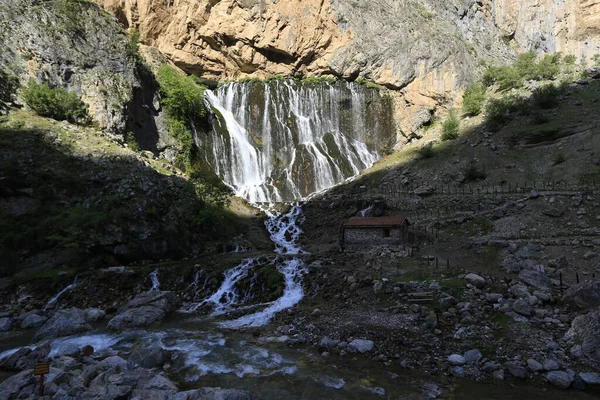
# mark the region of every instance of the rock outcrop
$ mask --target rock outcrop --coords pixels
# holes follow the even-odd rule
[[[94,0],[118,17],[125,26],[139,28],[144,43],[157,47],[187,72],[219,79],[238,78],[247,75],[335,75],[348,79],[365,78],[400,92],[394,94],[396,106],[396,119],[402,133],[408,134],[430,118],[437,105],[451,103],[467,82],[475,77],[485,63],[502,63],[512,60],[516,50],[561,51],[590,59],[600,40],[599,3],[579,0],[568,0],[559,5],[549,0],[491,1],[422,0],[416,1],[313,0],[293,1],[181,0],[176,3],[156,0]]]
[[[171,292],[164,292],[152,290],[147,292],[142,293],[129,302],[118,315],[114,317],[109,321],[108,326],[110,329],[117,330],[147,326],[158,320],[162,319],[169,313],[175,310],[179,302],[176,296]]]

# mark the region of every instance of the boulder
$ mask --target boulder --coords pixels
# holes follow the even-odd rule
[[[3,317],[5,318],[0,318],[0,332],[2,332],[9,331],[12,327],[12,319],[8,317]]]
[[[518,299],[513,303],[512,307],[513,311],[514,311],[519,314],[525,316],[531,316],[533,313],[533,309],[530,304],[524,301],[525,300]]]
[[[474,286],[478,288],[480,288],[484,287],[486,282],[484,278],[479,275],[472,273],[470,273],[466,275],[464,279],[466,280]]]
[[[503,298],[502,294],[495,293],[491,293],[486,295],[486,301],[493,304],[498,303],[499,300]]]
[[[552,384],[557,387],[565,389],[569,387],[573,380],[571,376],[566,372],[562,371],[552,371],[546,374],[546,379]]]
[[[339,340],[330,339],[330,338],[326,336],[321,339],[321,340],[319,344],[319,347],[325,349],[332,349],[337,347],[340,342]]]
[[[38,328],[42,326],[47,319],[47,318],[40,316],[36,314],[31,314],[33,315],[28,315],[21,323],[20,328],[25,329]]]
[[[33,376],[33,370],[25,370],[7,379],[0,383],[0,399],[16,399],[19,394],[25,388],[29,386],[37,384],[38,379]]]
[[[559,369],[559,367],[558,363],[554,360],[549,360],[544,363],[544,369],[547,371],[554,371]]]
[[[519,365],[514,364],[510,363],[506,363],[505,366],[506,371],[512,375],[513,376],[520,379],[526,379],[528,376],[527,369]]]
[[[128,366],[132,369],[136,367],[147,368],[154,368],[161,367],[168,361],[168,354],[161,346],[157,344],[151,345],[139,345],[134,348],[128,359]]]
[[[473,364],[477,363],[483,358],[483,354],[477,349],[474,349],[467,351],[464,355],[465,362],[468,364]]]
[[[530,358],[527,361],[528,368],[533,372],[538,372],[544,370],[544,368],[542,364],[535,360]]]
[[[586,384],[591,385],[600,385],[600,374],[592,372],[593,373],[580,373],[579,376]]]
[[[562,301],[576,308],[584,310],[587,309],[592,309],[600,306],[600,279],[585,281],[570,287],[565,291]]]
[[[547,290],[551,288],[552,282],[550,278],[542,271],[531,270],[525,269],[520,272],[519,275],[520,280],[529,285],[541,290]]]
[[[86,319],[90,322],[95,322],[104,319],[106,313],[102,310],[97,308],[89,308],[85,310]]]
[[[370,340],[359,339],[355,339],[349,343],[348,348],[351,350],[357,351],[361,353],[365,353],[371,351],[374,347],[374,342]]]
[[[71,308],[69,309],[59,310],[48,320],[46,322],[35,335],[34,340],[49,339],[72,335],[87,331],[92,330],[92,326],[88,322],[84,311],[77,308]]]
[[[586,314],[577,316],[572,322],[571,327],[565,335],[565,340],[580,343],[583,355],[593,358],[595,361],[600,362],[600,307]]]
[[[452,354],[447,359],[449,364],[455,366],[460,366],[464,365],[466,361],[464,357],[458,354]]]
[[[182,392],[176,394],[169,397],[168,400],[252,400],[252,397],[250,393],[246,391],[233,389],[223,389],[216,387],[218,388],[204,388]]]
[[[115,330],[120,330],[146,326],[164,318],[168,314],[176,309],[179,304],[178,298],[171,292],[151,290],[147,292],[142,293],[128,303],[120,312],[120,313],[111,319],[108,324],[108,328]]]
[[[502,367],[501,366],[494,362],[488,361],[483,365],[481,369],[485,372],[489,374],[500,369]]]
[[[440,306],[443,309],[447,309],[458,303],[458,300],[454,297],[448,294],[444,293],[442,293],[439,300]]]

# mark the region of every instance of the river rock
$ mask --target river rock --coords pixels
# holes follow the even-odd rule
[[[531,316],[533,313],[533,309],[530,304],[524,301],[524,300],[519,299],[514,302],[512,306],[512,310],[521,315],[526,316]]]
[[[481,369],[485,372],[489,374],[500,369],[502,367],[495,362],[489,361],[483,365]]]
[[[19,394],[25,387],[30,386],[34,386],[37,382],[37,378],[33,376],[33,370],[25,370],[7,379],[0,383],[0,399],[16,399]]]
[[[465,358],[462,356],[458,354],[453,354],[448,357],[448,361],[450,365],[457,366],[461,366],[465,364]]]
[[[34,340],[49,339],[72,335],[87,331],[92,330],[92,326],[88,322],[84,311],[75,307],[57,311],[40,329],[35,335]]]
[[[479,275],[472,273],[470,273],[466,275],[464,279],[466,280],[474,286],[478,288],[480,288],[484,287],[486,282],[484,278]]]
[[[519,365],[517,365],[510,363],[506,363],[505,366],[506,371],[512,375],[513,376],[520,379],[526,379],[528,376],[527,369]]]
[[[40,316],[36,314],[32,314],[32,315],[27,316],[21,323],[20,327],[23,329],[38,328],[42,326],[47,319],[47,318]]]
[[[576,342],[581,344],[581,348],[584,355],[592,358],[598,362],[600,362],[600,307],[584,315],[577,316],[572,322],[571,327],[565,335],[565,340]]]
[[[465,372],[463,367],[459,366],[456,366],[451,369],[451,374],[456,377],[463,377],[465,376]]]
[[[483,354],[477,349],[473,349],[468,351],[464,354],[464,359],[467,364],[472,364],[477,363],[483,358]]]
[[[5,370],[18,370],[17,365],[20,359],[26,356],[31,353],[31,349],[27,347],[24,347],[19,349],[14,353],[1,359],[0,360],[0,369]]]
[[[542,364],[535,360],[530,358],[530,359],[527,360],[528,367],[531,371],[536,372],[538,372],[544,370],[544,368]]]
[[[12,319],[8,317],[3,317],[5,318],[0,318],[0,332],[3,332],[8,331],[11,329],[12,325]]]
[[[365,353],[371,351],[374,347],[374,342],[370,340],[359,339],[355,339],[349,343],[348,348],[351,350],[357,351],[361,353]]]
[[[252,400],[252,397],[250,393],[246,391],[233,389],[223,389],[216,387],[218,388],[205,388],[187,391],[178,393],[169,397],[169,400]]]
[[[499,300],[503,298],[502,294],[495,293],[491,293],[486,295],[486,301],[493,304],[498,303]]]
[[[586,384],[593,385],[600,385],[600,374],[593,372],[591,373],[580,373],[579,376]]]
[[[549,290],[552,284],[551,280],[544,272],[540,271],[524,269],[519,274],[519,279],[528,285],[541,290]]]
[[[147,292],[142,293],[132,300],[123,308],[119,314],[111,319],[108,324],[108,328],[115,330],[121,330],[129,328],[141,327],[149,325],[164,318],[167,314],[175,310],[179,303],[177,297],[171,292],[151,290]]]
[[[340,342],[341,341],[332,339],[326,336],[321,339],[321,340],[319,344],[320,347],[326,349],[333,349],[337,347],[340,343]]]
[[[568,388],[571,384],[573,380],[569,374],[563,371],[552,371],[546,374],[546,379],[553,385],[564,389]]]
[[[558,363],[554,360],[549,360],[544,363],[544,369],[547,371],[554,371],[559,369],[559,367]]]
[[[448,294],[444,293],[442,293],[439,300],[440,306],[443,309],[447,309],[458,303],[458,300],[454,297]]]
[[[89,308],[85,310],[86,319],[90,322],[95,322],[101,320],[105,318],[105,311],[97,308]]]
[[[563,302],[579,309],[591,309],[600,306],[600,278],[595,280],[585,281],[570,287],[565,291],[563,298]]]
[[[168,358],[167,352],[158,344],[148,345],[142,345],[135,346],[128,359],[128,364],[129,368],[141,367],[142,368],[152,368],[161,367],[167,362]]]

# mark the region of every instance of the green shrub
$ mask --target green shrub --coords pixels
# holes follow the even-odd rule
[[[531,79],[540,80],[552,80],[556,78],[561,71],[560,64],[562,57],[562,53],[546,54],[535,66],[535,72]]]
[[[485,86],[489,87],[495,84],[499,87],[500,90],[504,90],[521,87],[523,80],[522,76],[519,74],[515,68],[508,66],[489,66],[483,74],[482,81]]]
[[[463,110],[467,113],[473,115],[478,115],[482,112],[486,98],[486,87],[480,84],[472,83],[466,88],[463,99]]]
[[[70,92],[60,87],[54,88],[50,87],[46,82],[40,84],[31,79],[23,93],[23,97],[28,106],[41,116],[52,118],[58,120],[68,120],[72,122],[81,122],[86,117],[86,107],[77,94]]]
[[[18,79],[13,75],[0,69],[0,109],[6,106],[6,102],[7,103],[11,102],[16,91],[18,87]]]
[[[566,55],[563,59],[563,63],[567,65],[571,65],[575,64],[576,60],[576,58],[574,55],[570,54],[568,55]]]
[[[492,99],[488,101],[486,106],[485,119],[485,124],[487,129],[493,132],[497,131],[506,123],[511,120],[510,111],[511,113],[511,106],[510,102],[505,99]]]
[[[181,149],[177,160],[180,167],[186,168],[190,168],[194,149],[193,126],[200,125],[202,120],[206,117],[208,113],[205,104],[203,95],[206,88],[198,83],[194,77],[187,76],[167,64],[158,69],[157,78],[160,85],[161,103],[166,112],[167,118],[167,127],[169,131],[181,144]]]
[[[446,119],[442,125],[442,130],[441,139],[444,141],[457,139],[459,135],[459,121],[456,116],[454,111],[451,111]]]
[[[197,196],[201,198],[206,203],[219,208],[223,208],[229,206],[230,204],[229,196],[233,194],[232,190],[219,179],[217,175],[201,171],[195,171],[190,176],[190,181],[193,185]]]
[[[469,182],[487,178],[484,170],[480,167],[477,161],[473,159],[469,161],[464,171],[464,179]]]
[[[132,150],[137,152],[141,150],[133,132],[129,131],[124,134],[124,140],[128,147]]]
[[[424,159],[428,159],[433,157],[435,155],[435,151],[433,146],[433,142],[428,142],[430,143],[427,143],[417,150],[418,154]]]
[[[544,109],[548,109],[553,108],[559,105],[559,97],[562,91],[553,84],[542,86],[537,88],[532,92],[531,99],[534,104],[540,108]]]
[[[592,58],[592,60],[596,66],[600,66],[600,54],[595,54]]]
[[[132,29],[127,33],[128,40],[126,48],[126,53],[128,58],[136,63],[141,62],[141,57],[139,54],[139,42],[140,34],[138,29]]]

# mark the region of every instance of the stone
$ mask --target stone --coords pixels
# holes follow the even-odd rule
[[[501,366],[494,362],[490,361],[487,362],[482,365],[481,370],[489,374],[500,369],[502,367]]]
[[[591,358],[600,363],[600,307],[592,311],[591,311],[584,315],[580,315],[574,318],[569,329],[565,335],[565,340],[580,343],[583,355]]]
[[[448,361],[450,365],[457,366],[461,366],[465,364],[465,362],[466,362],[464,357],[458,354],[453,354],[448,357]]]
[[[37,378],[33,376],[33,370],[26,370],[12,376],[0,383],[0,399],[15,399],[22,396],[18,396],[24,388],[31,385],[35,385],[37,382]]]
[[[31,314],[33,315],[28,315],[21,323],[21,328],[23,329],[38,328],[42,326],[47,319],[47,318],[40,316],[36,314]]]
[[[549,360],[544,363],[544,369],[547,371],[554,371],[559,369],[559,367],[558,363],[554,360]]]
[[[468,351],[464,354],[464,359],[467,364],[473,364],[477,363],[483,358],[483,354],[477,349],[473,349]]]
[[[95,308],[89,308],[85,310],[86,321],[91,322],[95,322],[101,320],[105,318],[105,313],[103,310]]]
[[[533,313],[533,309],[530,304],[520,299],[519,299],[514,302],[512,306],[512,310],[521,315],[526,316],[531,316]]]
[[[579,376],[586,384],[591,385],[600,385],[600,374],[594,372],[591,372],[587,373],[580,373]]]
[[[349,343],[348,347],[350,350],[357,351],[361,353],[365,353],[371,351],[374,347],[374,342],[370,340],[359,339],[355,339]]]
[[[557,218],[561,217],[564,213],[564,209],[552,208],[546,210],[542,213],[545,215],[553,218]]]
[[[509,290],[515,297],[523,299],[527,299],[530,296],[528,288],[524,285],[522,284],[518,284],[510,287]]]
[[[59,310],[49,319],[45,323],[35,335],[34,340],[49,339],[56,338],[64,336],[68,336],[87,331],[92,330],[92,326],[88,323],[83,310],[74,307],[69,309]]]
[[[3,317],[5,318],[0,318],[0,332],[2,332],[9,331],[12,327],[12,319],[8,317]]]
[[[566,290],[563,296],[563,302],[579,309],[583,310],[595,308],[600,306],[600,279],[596,279],[594,280],[584,281],[578,284],[573,285]]]
[[[322,315],[322,311],[318,308],[316,308],[311,312],[311,316],[317,317]]]
[[[132,328],[147,326],[159,320],[163,319],[166,315],[175,310],[179,303],[177,297],[171,292],[152,290],[147,292],[142,293],[132,300],[122,309],[120,313],[111,319],[108,324],[108,328],[114,330],[122,330]]]
[[[128,359],[128,365],[130,369],[137,367],[145,368],[149,369],[162,367],[167,362],[168,358],[167,352],[158,344],[145,345],[143,344],[134,347]]]
[[[234,389],[208,388],[202,388],[195,390],[191,390],[178,393],[169,397],[169,400],[252,400],[252,397],[250,393],[246,391]]]
[[[581,345],[575,345],[570,349],[570,353],[572,357],[579,358],[583,356],[583,351]]]
[[[586,384],[581,377],[577,376],[576,375],[573,379],[573,381],[571,384],[571,388],[575,389],[576,390],[585,390],[587,389],[587,385]]]
[[[450,295],[445,293],[441,293],[440,296],[439,302],[442,309],[447,309],[458,303],[458,300],[454,297]]]
[[[551,280],[545,273],[540,271],[530,270],[524,269],[519,274],[519,279],[529,285],[541,290],[547,290],[551,288],[552,284]]]
[[[339,346],[340,342],[339,340],[330,339],[330,338],[326,336],[321,339],[319,346],[321,348],[327,349],[331,349],[335,348]]]
[[[478,288],[482,288],[484,287],[486,282],[484,278],[479,275],[472,273],[470,273],[466,275],[464,279],[466,280],[474,286]]]
[[[510,363],[506,363],[505,366],[506,371],[512,375],[513,376],[520,379],[526,379],[528,376],[527,369],[519,365],[517,365]]]
[[[456,366],[451,369],[451,374],[456,377],[464,377],[465,375],[464,367]]]
[[[566,372],[562,371],[552,371],[546,374],[546,379],[553,385],[564,389],[568,388],[571,384],[573,380]]]
[[[543,365],[535,360],[530,358],[527,361],[528,368],[533,372],[539,372],[543,370],[545,370],[544,369]]]
[[[499,300],[503,298],[502,294],[495,293],[491,293],[486,295],[486,301],[493,304],[498,303]]]
[[[493,371],[492,374],[493,378],[497,379],[498,380],[503,380],[505,379],[505,375],[504,370],[500,369]]]
[[[544,292],[538,291],[534,291],[534,296],[538,298],[540,301],[545,302],[549,302],[552,298],[550,295]]]

